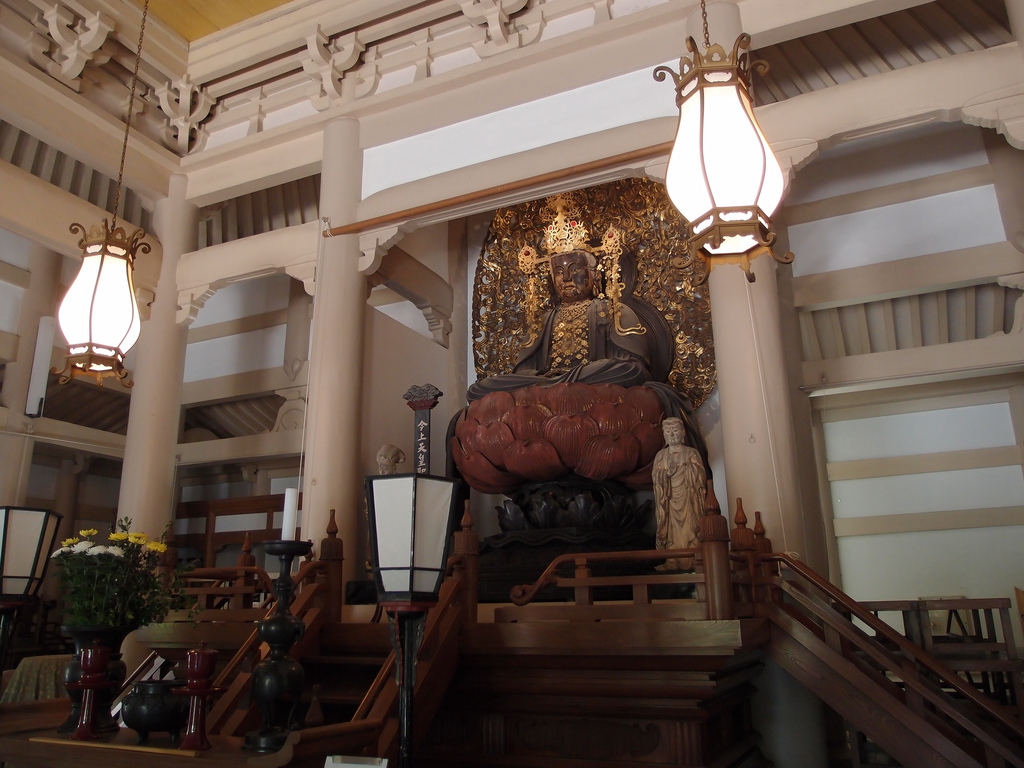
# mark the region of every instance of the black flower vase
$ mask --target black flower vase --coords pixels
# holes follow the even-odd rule
[[[64,682],[71,701],[71,712],[67,720],[57,729],[59,733],[70,733],[76,729],[80,717],[83,691],[75,689],[82,676],[81,652],[95,641],[111,650],[105,678],[108,686],[96,691],[96,714],[93,729],[100,733],[112,733],[119,730],[119,724],[110,714],[111,705],[126,677],[127,669],[120,651],[121,645],[128,634],[136,628],[132,627],[62,626],[60,630],[74,640],[75,652],[64,673]]]

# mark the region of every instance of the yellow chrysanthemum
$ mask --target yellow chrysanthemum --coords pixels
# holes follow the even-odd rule
[[[109,535],[109,540],[115,542],[128,540],[129,536],[127,533],[121,532],[116,532]]]
[[[69,547],[79,543],[80,539],[77,537],[71,537],[60,542],[62,547]]]
[[[79,536],[83,538],[93,536],[98,534],[98,530],[93,528],[88,529],[84,529],[79,531]]]
[[[150,541],[145,544],[145,547],[155,552],[160,553],[166,552],[168,546],[162,542],[156,541]]]
[[[137,544],[144,544],[148,541],[148,537],[145,533],[135,532],[129,532],[128,535],[128,539],[130,543]]]

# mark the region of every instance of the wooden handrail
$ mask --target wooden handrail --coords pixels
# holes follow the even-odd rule
[[[558,574],[559,568],[569,563],[586,566],[591,563],[626,562],[644,562],[672,558],[701,556],[701,548],[683,549],[643,550],[620,552],[570,553],[556,557],[532,585],[518,585],[511,590],[510,601],[517,606],[524,606],[532,602],[544,587],[556,585],[563,579],[569,579]],[[699,574],[694,575],[666,572],[662,581],[673,583],[703,583],[703,576]],[[629,577],[618,577],[613,581],[597,580],[601,577],[589,577],[588,580],[596,586],[604,586],[612,584],[625,586],[629,584]]]
[[[1024,742],[1024,725],[959,677],[954,671],[931,654],[913,643],[804,564],[783,553],[762,556],[761,560],[783,564],[790,570],[870,628],[878,635],[897,647],[903,656],[944,681],[946,685]],[[816,616],[868,654],[891,673],[901,678],[906,685],[935,705],[946,717],[958,723],[980,741],[1014,765],[1024,767],[1024,756],[980,725],[920,677],[916,671],[908,668],[858,628],[827,604],[812,605],[813,597],[801,588],[786,590]],[[783,581],[781,587],[792,586],[792,582]]]
[[[257,566],[235,566],[231,567],[194,568],[183,575],[184,581],[200,580],[223,581],[235,579],[247,574],[253,575],[262,587],[262,591],[273,592],[273,581],[265,570]]]

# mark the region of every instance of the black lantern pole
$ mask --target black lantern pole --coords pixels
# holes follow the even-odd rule
[[[416,658],[423,635],[426,612],[437,603],[440,586],[444,577],[458,494],[458,481],[424,474],[406,474],[368,477],[366,481],[373,570],[380,606],[387,611],[396,665],[396,682],[399,688],[399,768],[413,768],[413,704]]]
[[[259,638],[268,644],[270,651],[268,657],[260,661],[254,669],[251,681],[252,695],[260,708],[262,724],[259,729],[246,734],[244,744],[245,749],[257,751],[275,751],[283,747],[291,730],[302,726],[296,719],[296,707],[302,695],[305,683],[304,671],[300,663],[287,655],[292,645],[302,639],[305,629],[303,621],[290,612],[289,605],[296,586],[290,574],[294,557],[303,557],[311,551],[312,541],[281,540],[265,542],[265,553],[279,557],[280,564],[279,575],[273,584],[276,603],[274,613],[257,623]]]

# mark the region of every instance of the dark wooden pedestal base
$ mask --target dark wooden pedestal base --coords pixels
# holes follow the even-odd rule
[[[437,768],[489,765],[540,768],[636,768],[656,766],[713,766],[717,768],[756,768],[771,765],[761,754],[751,719],[752,680],[761,669],[761,654],[750,643],[761,633],[757,626],[741,627],[741,622],[688,622],[679,622],[678,635],[669,627],[643,638],[623,635],[621,649],[609,638],[619,633],[613,623],[596,622],[588,625],[565,623],[494,625],[485,629],[491,647],[479,654],[464,652],[454,681],[419,753],[425,764]],[[506,653],[495,656],[493,640],[505,641]],[[598,641],[586,646],[589,633]],[[558,636],[565,637],[564,648],[559,648]],[[634,625],[629,632],[643,631]]]

